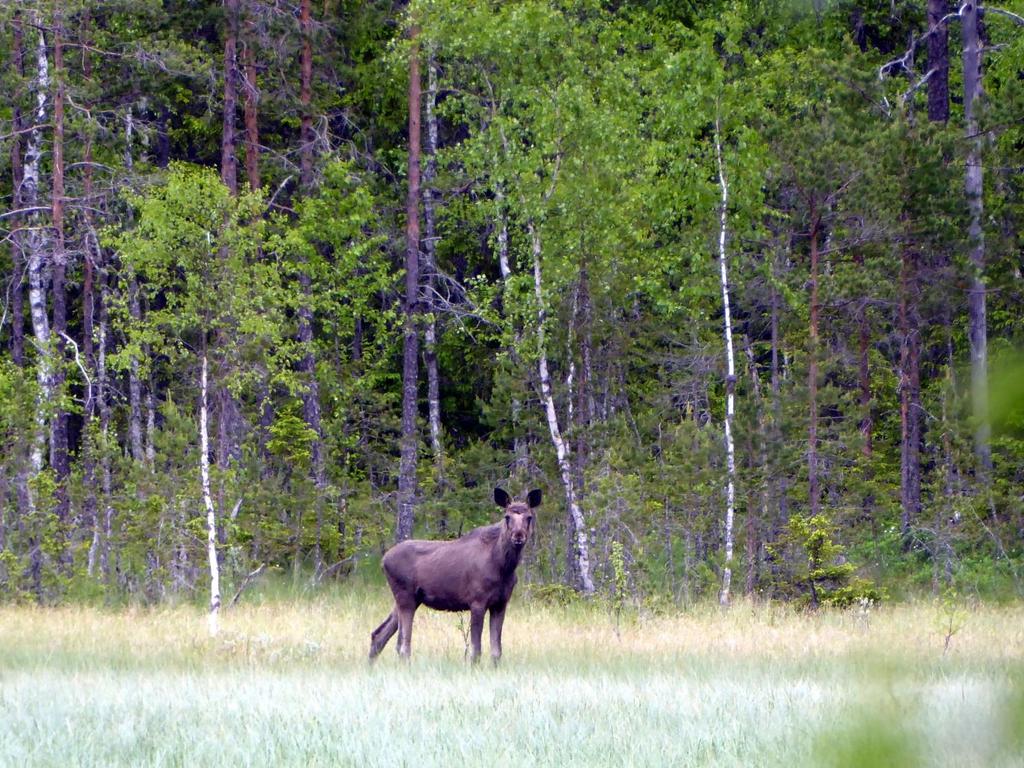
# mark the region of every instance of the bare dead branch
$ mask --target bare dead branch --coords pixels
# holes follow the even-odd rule
[[[84,408],[88,411],[92,398],[92,380],[81,360],[77,343],[69,336],[62,331],[58,333],[65,341],[71,345],[74,351],[74,356],[76,364],[83,376],[86,382],[86,398],[84,402]]]
[[[235,594],[229,604],[230,607],[234,607],[239,601],[243,592],[263,571],[266,567],[266,563],[261,563],[259,566],[244,577]]]

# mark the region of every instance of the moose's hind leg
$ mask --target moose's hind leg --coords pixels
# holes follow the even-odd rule
[[[369,658],[371,662],[375,659],[398,629],[398,622],[396,618],[396,612],[393,610],[391,614],[371,633],[371,644],[369,654]]]

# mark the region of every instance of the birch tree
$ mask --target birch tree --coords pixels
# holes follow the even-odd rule
[[[199,462],[202,498],[206,513],[206,530],[207,552],[210,583],[210,595],[208,617],[208,631],[211,637],[215,637],[219,631],[219,614],[221,601],[220,586],[220,570],[217,549],[217,521],[210,486],[208,410],[208,356],[205,337],[202,343],[200,384],[199,425],[200,441]]]
[[[258,216],[264,204],[258,192],[233,196],[212,170],[179,166],[172,169],[166,182],[143,195],[128,197],[137,212],[137,226],[109,242],[119,253],[125,272],[136,278],[141,291],[160,292],[161,302],[125,329],[129,344],[115,356],[116,366],[124,370],[144,343],[149,344],[168,377],[187,377],[197,384],[198,480],[197,497],[205,519],[208,570],[210,579],[209,631],[215,635],[218,628],[221,569],[219,558],[221,532],[210,482],[210,391],[245,392],[256,377],[246,374],[244,361],[265,350],[286,349],[284,309],[289,303],[277,266],[256,258],[265,245],[265,226]],[[283,376],[289,360],[270,355],[265,362]],[[157,363],[147,359],[148,368]]]
[[[722,584],[719,596],[720,605],[727,606],[730,601],[730,595],[734,541],[733,536],[736,467],[732,428],[735,411],[734,403],[736,378],[730,303],[730,294],[726,252],[729,191],[722,155],[722,144],[720,120],[716,117],[714,137],[716,162],[721,193],[718,241],[720,282],[723,312],[723,333],[727,372],[726,377],[726,410],[723,427],[727,466],[726,505],[724,520],[724,562]]]
[[[540,233],[533,221],[529,221],[527,227],[530,238],[536,306],[536,335],[538,370],[543,406],[552,442],[556,452],[558,466],[575,535],[575,558],[579,576],[581,592],[586,595],[592,594],[595,588],[591,574],[590,558],[586,521],[579,503],[567,444],[562,435],[553,395],[547,355],[545,331],[546,315],[541,263],[542,247]]]
[[[33,473],[42,471],[44,449],[46,442],[47,416],[52,400],[52,373],[54,366],[49,317],[47,313],[48,265],[46,255],[48,240],[42,219],[39,214],[43,148],[43,127],[47,121],[47,98],[50,88],[49,61],[42,23],[38,14],[31,14],[29,27],[35,30],[35,73],[34,84],[36,108],[26,148],[21,189],[22,208],[32,211],[23,241],[26,252],[30,316],[37,350],[36,372],[39,394],[39,400],[36,410],[36,432],[30,452],[30,462]]]

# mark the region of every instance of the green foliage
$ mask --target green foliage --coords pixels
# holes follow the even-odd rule
[[[772,591],[779,597],[797,599],[813,608],[821,606],[845,608],[862,601],[878,602],[885,598],[885,594],[868,580],[854,577],[856,566],[846,561],[843,546],[834,541],[835,527],[823,514],[807,517],[793,514],[780,536],[766,548],[776,561],[777,574],[772,583]]]
[[[317,436],[299,414],[300,405],[293,404],[279,410],[275,415],[275,419],[270,428],[270,438],[267,443],[267,449],[281,459],[302,469],[308,469],[311,455],[311,446]]]
[[[421,450],[416,535],[451,536],[492,520],[491,487],[545,487],[541,531],[522,580],[560,600],[559,580],[573,582],[573,536],[537,378],[541,350],[585,523],[596,587],[619,612],[626,598],[667,611],[715,595],[722,575],[726,378],[717,254],[721,203],[716,140],[729,190],[725,239],[736,362],[736,582],[811,604],[848,604],[877,595],[846,561],[840,539],[874,581],[900,597],[953,588],[966,595],[1003,600],[1024,590],[1024,437],[1020,260],[1023,37],[1007,16],[989,14],[983,110],[986,310],[992,380],[993,468],[979,467],[973,444],[966,289],[975,275],[966,240],[961,64],[951,39],[951,120],[941,126],[927,121],[923,53],[887,68],[927,24],[921,2],[880,4],[557,0],[313,3],[313,75],[308,108],[300,81],[304,35],[291,12],[268,3],[242,3],[240,51],[256,55],[256,81],[238,88],[239,108],[257,108],[260,188],[232,195],[214,169],[222,161],[226,5],[212,1],[25,2],[0,5],[0,91],[0,268],[5,277],[0,365],[0,588],[12,600],[181,600],[198,595],[205,549],[198,481],[199,370],[208,362],[213,494],[226,585],[260,565],[292,575],[294,592],[324,587],[323,578],[371,568],[392,537],[401,397],[409,30],[415,23],[424,81],[432,63],[437,81],[438,154],[429,159],[437,271],[423,290],[419,324],[435,323],[445,455],[442,479]],[[63,13],[68,336],[51,397],[39,402],[41,362],[58,352],[57,339],[38,343],[26,303],[28,234],[39,238],[50,270],[53,91],[38,122],[34,47],[41,29],[52,58],[54,11]],[[921,506],[907,521],[900,505],[907,338],[921,349]],[[38,207],[18,212],[13,160],[25,161],[32,136],[40,139]],[[69,417],[72,465],[67,479],[47,465],[49,425],[58,414]],[[829,516],[812,518],[807,457],[813,383],[820,494]],[[817,339],[810,340],[811,231],[817,236]],[[912,292],[901,282],[910,256],[918,271]],[[315,390],[321,419],[314,429],[306,399]],[[23,330],[20,364],[14,364],[15,319]],[[247,152],[247,129],[234,137],[239,161]],[[323,457],[324,478],[313,478],[313,456]],[[903,309],[918,325],[906,339]],[[23,55],[13,50],[20,19]]]

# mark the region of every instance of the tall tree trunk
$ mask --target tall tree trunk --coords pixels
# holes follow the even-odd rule
[[[500,184],[495,187],[496,206],[498,213],[498,229],[497,238],[499,266],[503,282],[503,300],[506,314],[512,299],[510,294],[511,270],[509,259],[508,214],[505,205],[504,188]],[[522,403],[514,393],[511,399],[511,420],[513,432],[513,446],[514,462],[511,474],[518,476],[525,474],[528,468],[529,461],[527,440],[521,433],[521,424]],[[517,351],[521,338],[521,332],[517,327],[512,346],[509,351],[510,358],[514,365],[518,365],[518,356]]]
[[[592,595],[595,589],[591,574],[588,539],[585,520],[577,498],[568,447],[561,433],[553,396],[546,352],[545,331],[546,314],[543,290],[541,263],[542,251],[540,233],[531,220],[527,225],[530,237],[533,263],[535,295],[537,304],[537,352],[541,393],[550,433],[555,450],[566,497],[570,524],[575,532],[576,561],[581,591],[586,595]]]
[[[585,256],[580,264],[573,321],[579,354],[579,369],[576,377],[575,406],[575,418],[570,426],[576,432],[576,470],[579,483],[577,487],[581,500],[584,496],[585,473],[590,446],[588,442],[589,430],[593,417],[593,393],[591,384],[593,376],[593,363],[592,304],[589,287],[589,276]]]
[[[223,73],[223,110],[221,152],[221,180],[234,198],[239,195],[237,150],[238,138],[237,134],[238,88],[240,81],[238,53],[238,43],[240,16],[240,0],[223,0],[225,12],[225,27]],[[222,476],[217,489],[217,503],[223,515],[225,507],[225,475],[231,464],[239,455],[238,438],[239,404],[227,385],[230,375],[229,349],[233,341],[220,329],[216,335],[215,342],[220,367],[215,396],[218,410],[216,460]],[[219,258],[225,261],[228,257],[228,245],[220,248]],[[222,538],[226,532],[220,531]]]
[[[726,252],[728,202],[728,185],[723,163],[719,123],[716,119],[715,134],[715,145],[719,184],[721,191],[721,201],[719,215],[719,256],[720,278],[724,318],[724,342],[727,366],[726,389],[726,411],[723,425],[727,464],[726,505],[724,520],[724,546],[725,552],[722,585],[719,595],[720,605],[727,606],[730,601],[730,595],[734,541],[733,535],[735,497],[735,461],[732,425],[734,416],[735,364],[731,322],[730,299]]]
[[[921,433],[920,372],[920,330],[917,305],[920,286],[917,273],[917,256],[913,249],[905,246],[903,252],[900,285],[900,300],[899,321],[901,336],[900,391],[901,438],[901,531],[908,545],[911,526],[920,521],[921,503],[920,456]]]
[[[102,522],[96,521],[94,529],[94,548],[99,554],[99,568],[108,584],[112,581],[111,553],[114,513],[112,497],[111,438],[111,413],[106,362],[108,333],[107,282],[101,271],[99,290],[99,320],[97,362],[97,405],[100,421],[101,469],[102,494],[104,510]]]
[[[13,207],[17,211],[27,207],[24,183],[24,168],[22,152],[23,141],[21,132],[25,127],[21,109],[22,85],[25,75],[24,25],[20,11],[15,11],[12,21],[12,57],[19,84],[13,98],[12,125],[13,136],[10,147],[10,161],[12,173]],[[11,325],[11,359],[17,367],[25,367],[24,344],[24,284],[27,267],[25,255],[25,236],[20,215],[14,218],[11,234],[13,275],[10,301]],[[18,503],[18,518],[22,521],[26,520],[32,509],[32,502],[28,481],[28,467],[24,465],[23,457],[19,457],[15,481]]]
[[[871,459],[873,448],[872,440],[873,430],[872,397],[870,374],[870,332],[867,302],[863,301],[857,313],[858,337],[858,376],[859,402],[861,409],[860,431],[862,436],[862,453],[866,459]],[[858,251],[853,258],[859,269],[863,269],[864,263],[863,253]]]
[[[810,318],[808,360],[808,404],[809,416],[808,439],[808,468],[809,510],[811,515],[817,515],[820,510],[820,500],[818,466],[818,440],[817,436],[818,420],[817,397],[818,373],[819,303],[818,292],[819,270],[819,257],[818,242],[820,222],[816,210],[812,204],[811,217],[810,250],[810,276],[809,280],[810,300]]]
[[[304,418],[314,437],[311,447],[311,470],[316,496],[315,500],[316,540],[314,554],[314,571],[318,576],[322,569],[322,538],[324,493],[326,486],[326,465],[324,452],[318,382],[316,375],[316,357],[313,342],[313,324],[314,320],[312,286],[307,263],[300,264],[300,284],[303,300],[298,312],[298,337],[304,353],[299,365],[306,382],[306,389],[302,397]],[[301,146],[300,151],[300,186],[304,194],[312,194],[314,184],[313,159],[314,145],[312,127],[312,35],[310,0],[302,0],[300,8],[300,29],[303,36],[300,67]]]
[[[100,248],[94,225],[92,211],[95,204],[93,180],[93,126],[87,123],[83,129],[83,216],[85,225],[83,258],[82,297],[82,354],[86,368],[93,376],[97,370],[94,339],[96,302],[95,297],[96,268],[100,258]],[[92,537],[87,560],[87,572],[90,577],[95,573],[98,551],[98,499],[96,491],[96,463],[97,439],[93,433],[97,406],[97,390],[90,385],[83,410],[83,419],[81,449],[83,480],[86,492],[83,525],[88,527]],[[81,26],[83,79],[87,87],[92,88],[91,41],[89,31],[90,15],[87,7],[83,12]]]
[[[236,133],[238,72],[237,47],[239,12],[239,0],[223,0],[225,15],[224,55],[223,68],[223,110],[221,152],[221,179],[235,197],[238,193]]]
[[[220,580],[217,550],[217,527],[215,511],[210,488],[208,420],[208,356],[204,339],[201,363],[199,428],[200,432],[200,473],[202,497],[207,517],[207,549],[210,578],[210,598],[208,618],[208,628],[210,636],[216,636],[219,630],[220,588]]]
[[[53,18],[54,98],[53,123],[51,216],[53,229],[52,252],[52,289],[54,356],[51,392],[59,396],[63,389],[65,377],[63,366],[67,326],[66,257],[64,234],[64,198],[65,194],[64,129],[65,76],[63,62],[63,21],[58,2]],[[66,524],[69,514],[67,480],[70,473],[68,437],[68,412],[58,405],[51,418],[50,459],[56,482],[56,511],[61,524]]]
[[[406,296],[404,314],[402,429],[396,530],[396,540],[400,541],[410,537],[413,529],[415,497],[417,487],[416,470],[419,438],[417,424],[418,360],[418,332],[416,320],[419,295],[419,253],[420,147],[420,86],[418,28],[414,25],[409,32],[412,42],[410,52],[408,106],[409,136],[406,255]]]
[[[53,359],[50,325],[47,310],[48,266],[46,257],[47,241],[38,211],[30,215],[30,227],[24,240],[27,254],[30,314],[38,353],[36,374],[39,393],[36,411],[36,429],[30,451],[30,462],[33,473],[41,472],[43,465],[43,455],[48,427],[46,414],[52,399],[52,379]],[[28,208],[39,208],[40,177],[43,148],[42,128],[47,122],[46,103],[50,85],[49,64],[45,39],[40,20],[35,16],[30,24],[38,30],[36,49],[36,103],[35,122],[27,144],[22,185],[23,197]]]
[[[930,73],[927,86],[928,113],[929,121],[946,123],[949,118],[949,77],[948,30],[942,20],[948,12],[948,0],[927,0],[927,19],[930,32],[927,45],[927,69]]]
[[[10,147],[10,161],[12,174],[13,208],[19,210],[25,207],[23,183],[24,173],[21,131],[25,128],[21,107],[22,88],[21,83],[25,76],[24,49],[24,28],[20,11],[15,11],[12,21],[12,58],[19,83],[13,97],[12,124],[12,137]],[[20,367],[24,366],[24,293],[23,286],[25,266],[24,248],[19,216],[14,219],[11,232],[13,277],[11,289],[10,308],[12,321],[11,342],[11,354],[13,362]]]
[[[968,0],[960,9],[962,31],[965,129],[968,146],[965,175],[965,187],[969,216],[968,236],[969,258],[972,271],[968,293],[968,333],[970,349],[972,406],[975,425],[975,452],[982,472],[987,475],[992,464],[990,446],[991,432],[988,409],[986,295],[984,278],[985,260],[982,146],[983,138],[980,131],[976,108],[983,94],[982,67],[982,49],[979,8],[973,0]]]
[[[770,434],[770,440],[774,450],[778,449],[782,442],[782,408],[781,385],[783,374],[780,362],[781,339],[779,317],[780,294],[773,285],[771,292],[770,336],[771,350],[771,372],[770,383],[772,415]],[[784,473],[775,472],[772,484],[774,488],[773,498],[775,503],[773,531],[778,530],[777,526],[788,519],[789,514],[787,496],[788,483]],[[782,352],[783,362],[786,354]],[[773,273],[777,265],[773,264]]]
[[[768,519],[770,479],[773,473],[768,448],[767,406],[761,387],[761,383],[752,345],[748,336],[744,337],[746,353],[757,412],[757,431],[758,459],[763,474],[760,491],[760,521],[751,513],[747,522],[747,546],[748,560],[745,590],[748,597],[753,595],[759,579],[762,530]],[[755,505],[751,501],[750,510]]]
[[[424,355],[428,386],[428,411],[431,445],[434,462],[435,484],[439,494],[443,493],[445,485],[445,459],[443,445],[438,361],[436,348],[438,335],[437,310],[435,301],[437,266],[437,241],[435,211],[436,191],[434,187],[437,170],[438,125],[435,112],[437,92],[437,65],[432,51],[428,58],[428,88],[424,108],[427,128],[426,159],[423,176],[424,264],[425,306],[429,312],[429,318],[425,326]],[[438,523],[440,533],[444,534],[446,527],[445,512]]]
[[[307,191],[313,186],[313,146],[314,142],[311,105],[312,99],[312,54],[311,0],[301,0],[300,9],[300,30],[303,37],[300,62],[300,184]]]
[[[871,462],[873,454],[873,426],[872,393],[870,373],[870,329],[867,300],[865,299],[857,310],[858,340],[858,377],[859,403],[861,411],[860,429],[862,441],[861,450],[864,461],[864,479],[869,482],[873,476]],[[874,507],[874,494],[870,491],[866,491],[862,499],[862,510],[865,518],[870,518]],[[864,254],[858,250],[854,256],[854,260],[859,269],[864,270]]]
[[[254,49],[256,38],[255,21],[250,12],[246,20],[246,32],[242,48],[242,56],[244,72],[243,90],[244,94],[244,121],[246,132],[245,146],[246,150],[245,166],[250,191],[260,189],[259,154],[258,110],[259,91],[258,87],[256,61]]]
[[[140,370],[140,363],[137,357],[133,355],[129,364],[129,445],[132,459],[140,464],[145,461],[145,455],[143,437],[142,388]],[[140,324],[142,317],[141,301],[139,295],[140,289],[136,278],[132,275],[129,279],[129,313],[134,324]]]

